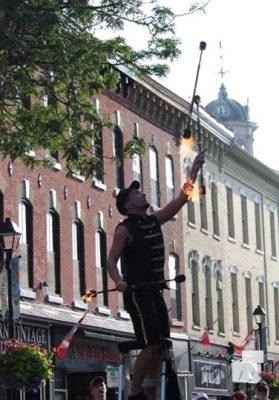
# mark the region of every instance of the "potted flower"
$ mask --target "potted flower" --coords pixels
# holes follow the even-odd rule
[[[245,400],[247,397],[246,393],[242,390],[238,390],[232,393],[232,397],[236,399],[237,400]]]
[[[4,352],[0,354],[0,388],[8,388],[16,390],[32,391],[36,391],[52,376],[53,361],[52,363],[53,354],[49,352],[38,344],[32,344],[14,339],[4,340],[3,346]]]
[[[268,384],[270,391],[270,398],[273,399],[278,399],[279,397],[279,373],[267,371],[263,371],[259,374],[261,375],[261,379],[265,380]]]

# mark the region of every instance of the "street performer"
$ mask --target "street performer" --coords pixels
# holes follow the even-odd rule
[[[189,176],[178,196],[161,209],[151,214],[146,214],[150,205],[144,193],[139,190],[140,182],[134,181],[125,189],[120,190],[116,199],[116,205],[119,212],[128,217],[117,225],[107,262],[108,273],[114,282],[117,290],[123,293],[124,304],[131,317],[137,341],[141,344],[142,349],[135,362],[130,396],[129,400],[156,400],[156,388],[146,388],[146,394],[142,389],[142,385],[145,378],[159,378],[161,371],[162,347],[163,339],[170,337],[169,320],[167,308],[161,291],[165,287],[164,280],[164,244],[161,225],[173,218],[177,213],[188,201],[188,188],[195,182],[199,170],[204,162],[205,149],[199,153],[194,160]],[[121,256],[124,268],[123,278],[118,270],[117,263]],[[157,286],[148,286],[148,282],[160,282]],[[140,283],[147,283],[146,286],[142,285],[136,286]],[[129,290],[133,284],[133,290]]]

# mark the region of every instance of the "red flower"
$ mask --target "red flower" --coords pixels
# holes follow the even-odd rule
[[[246,393],[244,391],[240,390],[239,390],[237,391],[236,391],[232,393],[232,397],[233,397],[238,400],[245,400],[247,397]]]

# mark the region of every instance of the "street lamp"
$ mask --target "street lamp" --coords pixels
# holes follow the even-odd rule
[[[12,276],[12,268],[11,263],[12,255],[14,251],[18,246],[21,235],[21,233],[18,227],[10,218],[6,218],[5,221],[0,223],[0,248],[6,256],[5,261],[5,266],[7,271],[8,293],[8,330],[9,338],[14,338],[14,325],[13,318],[14,320],[13,307],[13,303]]]
[[[262,333],[262,326],[266,315],[266,311],[259,305],[258,305],[253,312],[253,314],[255,318],[255,320],[258,326],[259,342],[259,350],[263,350]],[[265,370],[264,369],[264,365],[262,362],[261,367],[261,371]]]

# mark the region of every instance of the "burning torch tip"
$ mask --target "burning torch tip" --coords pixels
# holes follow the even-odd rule
[[[191,130],[188,128],[186,128],[183,133],[183,138],[185,139],[189,139],[191,136]]]

